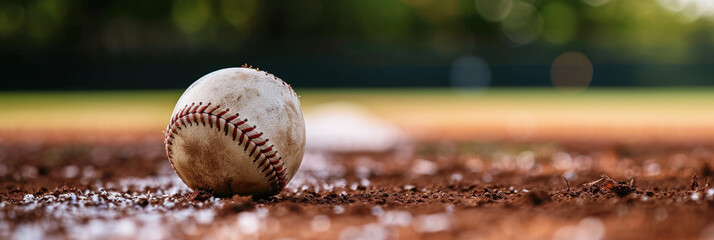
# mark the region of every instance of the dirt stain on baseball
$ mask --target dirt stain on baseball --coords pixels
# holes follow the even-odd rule
[[[202,143],[202,139],[194,138],[185,138],[185,141],[178,142],[176,149],[182,149],[189,159],[193,159],[193,161],[182,161],[178,162],[179,168],[177,169],[202,169],[206,168],[207,162],[211,155],[209,146]],[[197,171],[181,171],[183,176],[184,174],[189,181],[186,183],[190,186],[204,185],[202,182],[203,179]]]
[[[293,102],[287,102],[289,103],[285,105],[284,109],[288,114],[288,118],[290,119],[290,123],[286,129],[285,130],[284,136],[280,136],[283,137],[288,137],[292,140],[295,141],[295,134],[293,134],[293,125],[295,124],[296,120],[297,119],[294,119],[299,117],[299,113],[297,109],[297,108]]]
[[[299,109],[294,102],[289,102],[284,105],[284,110],[287,114],[288,118],[290,119],[289,124],[278,133],[280,138],[290,139],[290,142],[304,142],[304,140],[297,139],[301,136],[295,133],[296,129],[300,129],[299,127],[295,126],[296,122],[303,122],[301,118],[300,121],[295,120],[302,117],[301,116]],[[301,151],[303,146],[292,144],[290,145],[284,147],[286,147],[285,151],[291,154]],[[290,166],[287,170],[290,175],[294,175],[297,171],[297,166]]]
[[[186,175],[187,185],[195,189],[200,188],[204,189],[210,186],[226,186],[222,184],[215,185],[216,181],[221,182],[225,182],[222,177],[224,175],[221,171],[216,172],[208,171],[211,169],[228,169],[223,166],[227,157],[219,151],[214,149],[226,143],[221,138],[225,136],[218,134],[203,134],[203,137],[189,138],[182,138],[185,140],[177,142],[177,150],[182,150],[186,156],[191,161],[179,161],[177,170],[181,168],[182,175]],[[223,189],[212,189],[217,193],[231,192],[230,185]]]
[[[261,95],[259,91],[257,89],[253,88],[245,88],[244,91],[245,91],[245,95],[251,96],[254,95],[257,97],[259,97]]]

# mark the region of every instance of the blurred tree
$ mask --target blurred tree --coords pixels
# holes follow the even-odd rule
[[[579,51],[589,58],[595,68],[591,85],[612,86],[655,85],[709,85],[714,68],[709,67],[714,41],[714,4],[709,0],[343,0],[286,0],[282,1],[234,0],[162,0],[150,1],[128,0],[93,1],[85,0],[7,0],[0,3],[0,79],[34,78],[43,84],[18,81],[7,83],[7,89],[66,88],[140,88],[179,87],[212,69],[250,63],[283,75],[296,77],[299,86],[447,86],[454,62],[465,56],[479,57],[489,69],[492,86],[551,86],[549,70],[556,57],[568,51]]]

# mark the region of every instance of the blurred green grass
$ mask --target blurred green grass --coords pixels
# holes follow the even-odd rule
[[[447,89],[297,89],[306,116],[323,104],[341,102],[357,105],[362,107],[376,116],[411,131],[429,128],[441,128],[477,132],[494,131],[489,134],[501,134],[492,129],[504,128],[506,132],[514,126],[534,126],[541,129],[573,129],[614,127],[614,134],[624,128],[655,128],[665,132],[691,128],[695,130],[709,127],[714,120],[714,88],[591,88],[578,93],[546,88],[516,88],[512,89],[489,89],[485,91],[461,91]],[[124,131],[160,131],[164,129],[176,102],[181,94],[182,90],[164,90],[160,91],[102,91],[80,92],[0,92],[0,131],[31,130],[95,130],[110,129]]]

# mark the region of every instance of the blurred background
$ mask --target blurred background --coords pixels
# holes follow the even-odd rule
[[[442,232],[446,235],[424,235],[436,239],[503,239],[544,238],[554,233],[556,239],[697,238],[714,240],[713,208],[714,190],[708,184],[714,173],[714,0],[85,0],[0,0],[0,239],[43,239],[58,234],[80,239],[130,238],[163,239],[183,233],[207,238],[199,230],[230,239],[264,232],[309,239],[369,239],[393,238],[420,239],[415,233]],[[282,197],[244,205],[243,200],[199,200],[197,191],[186,205],[188,191],[165,157],[164,132],[177,100],[190,84],[211,71],[245,64],[267,71],[288,82],[299,96],[306,124],[306,153],[299,172]],[[388,232],[384,222],[407,231]]]
[[[334,142],[334,129],[360,129],[356,127],[328,125],[349,122],[332,116],[359,116],[367,128],[377,118],[410,134],[430,138],[455,137],[488,140],[580,140],[607,139],[621,141],[714,141],[714,98],[709,87],[714,85],[714,0],[304,0],[268,1],[248,0],[158,0],[154,1],[4,0],[0,2],[0,115],[0,132],[27,137],[23,130],[80,130],[91,132],[138,130],[155,134],[163,128],[182,90],[209,71],[246,64],[275,73],[296,88],[303,103],[314,137],[325,131],[324,142]],[[347,134],[344,139],[358,139]]]
[[[2,90],[153,89],[182,89],[199,77],[213,70],[247,63],[268,70],[302,88],[347,87],[412,87],[571,86],[710,86],[714,49],[714,2],[707,0],[350,0],[346,1],[312,0],[262,1],[254,0],[158,0],[154,1],[4,0],[0,2],[0,57]]]

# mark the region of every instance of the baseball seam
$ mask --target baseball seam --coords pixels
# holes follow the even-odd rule
[[[278,77],[268,73],[267,71],[262,71],[258,68],[253,69],[253,67],[252,65],[244,64],[240,67],[245,68],[255,70],[259,72],[263,72],[266,76],[272,76],[275,80],[279,80],[282,84],[283,86],[287,86],[290,90],[292,96],[298,97],[296,93],[292,88],[290,84],[288,84],[284,81],[283,80],[278,78]]]
[[[206,126],[206,122],[212,128],[216,128],[217,132],[221,132],[228,137],[232,137],[232,141],[238,141],[238,146],[243,148],[243,151],[247,153],[249,158],[253,158],[253,163],[259,162],[257,168],[263,175],[265,179],[274,191],[278,192],[284,188],[287,182],[286,173],[286,167],[274,145],[267,145],[269,139],[263,137],[263,132],[258,132],[256,125],[248,125],[248,119],[239,119],[239,113],[225,117],[230,110],[227,107],[225,110],[215,113],[221,106],[217,105],[211,107],[211,103],[204,104],[200,102],[197,104],[193,103],[184,107],[175,113],[172,117],[165,134],[165,140],[167,155],[172,168],[176,171],[172,158],[172,140],[175,139],[175,135],[179,135],[179,131],[185,127],[193,126],[193,124]]]

